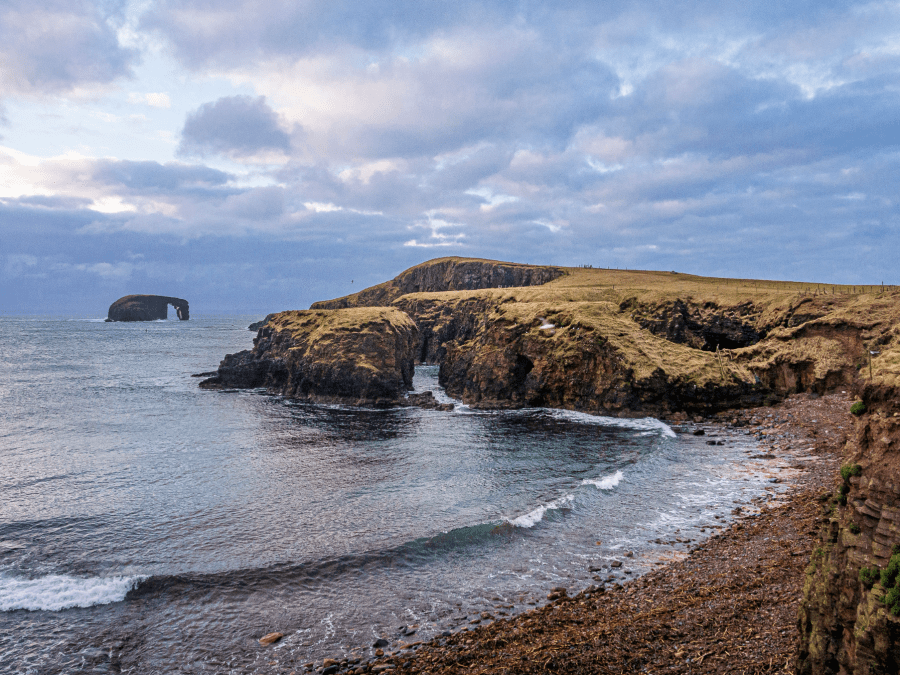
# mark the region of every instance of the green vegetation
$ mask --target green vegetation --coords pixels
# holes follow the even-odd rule
[[[859,572],[859,581],[869,588],[875,584],[880,578],[880,571],[876,568],[862,567]]]
[[[842,466],[840,472],[841,476],[844,481],[848,481],[850,477],[855,476],[859,476],[862,471],[862,467],[858,464],[847,464]]]
[[[854,534],[859,534],[861,530],[861,529],[859,525],[855,523],[850,523],[849,528],[850,532]]]
[[[851,405],[850,412],[854,415],[860,416],[866,412],[866,404],[862,401],[857,401]]]
[[[895,616],[900,615],[900,577],[900,553],[895,553],[892,556],[887,567],[881,571],[880,578],[881,585],[888,591],[882,600],[890,612]]]

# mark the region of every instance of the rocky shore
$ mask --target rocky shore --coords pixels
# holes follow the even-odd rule
[[[388,326],[405,325],[401,348],[382,346],[396,355],[361,376],[352,368],[385,325],[360,331],[341,319],[342,340],[325,340],[325,349],[305,361],[304,330],[285,329],[276,315],[260,329],[253,351],[227,357],[208,386],[261,386],[298,398],[323,396],[297,383],[331,382],[344,400],[396,404],[410,386],[413,361],[440,365],[439,381],[448,394],[480,408],[544,406],[617,416],[656,416],[678,422],[697,418],[757,427],[759,441],[793,438],[758,455],[776,458],[802,445],[813,460],[798,458],[798,474],[788,500],[774,501],[756,514],[740,514],[737,523],[681,560],[621,587],[594,587],[571,598],[561,589],[548,607],[511,618],[481,617],[475,629],[365,660],[364,655],[320,665],[321,672],[693,672],[896,673],[900,668],[900,465],[894,456],[900,442],[900,292],[891,286],[845,287],[806,283],[703,278],[674,273],[529,266],[449,257],[425,263],[358,294],[314,304],[316,321],[329,325],[341,312],[392,313]],[[387,371],[398,373],[377,397],[357,395]],[[857,393],[864,399],[853,418],[848,407]],[[274,673],[298,668],[276,662]]]
[[[416,641],[417,625],[342,655],[312,663],[268,661],[266,673],[444,673],[768,673],[795,672],[800,637],[796,626],[808,564],[820,530],[828,523],[828,501],[833,495],[844,446],[853,428],[849,393],[820,396],[804,394],[791,396],[778,405],[725,413],[692,425],[692,430],[712,432],[719,426],[728,425],[759,439],[761,454],[792,466],[787,491],[770,490],[769,497],[746,509],[737,509],[730,523],[710,523],[711,538],[692,547],[675,546],[673,561],[627,583],[598,583],[587,576],[581,587],[554,589],[544,606],[505,617],[506,604],[473,618],[459,628],[427,641]]]

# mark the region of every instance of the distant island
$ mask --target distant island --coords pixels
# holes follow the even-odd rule
[[[184,320],[189,320],[189,305],[187,300],[172,297],[153,295],[143,295],[138,294],[125,296],[115,301],[109,308],[106,322],[122,322],[167,320],[169,304],[173,306],[179,319]]]

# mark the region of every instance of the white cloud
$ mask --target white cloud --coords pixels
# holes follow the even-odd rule
[[[171,108],[171,100],[169,94],[162,92],[155,93],[130,93],[128,97],[129,103],[136,104],[145,104],[152,107],[161,108]]]

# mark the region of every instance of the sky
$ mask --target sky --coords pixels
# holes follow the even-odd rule
[[[111,301],[133,292],[188,298],[192,313],[257,313],[302,308],[391,278],[409,266],[443,255],[471,256],[527,263],[668,270],[706,275],[847,283],[900,283],[900,2],[701,0],[570,2],[302,0],[5,0],[0,7],[0,314],[67,314],[104,316]]]

